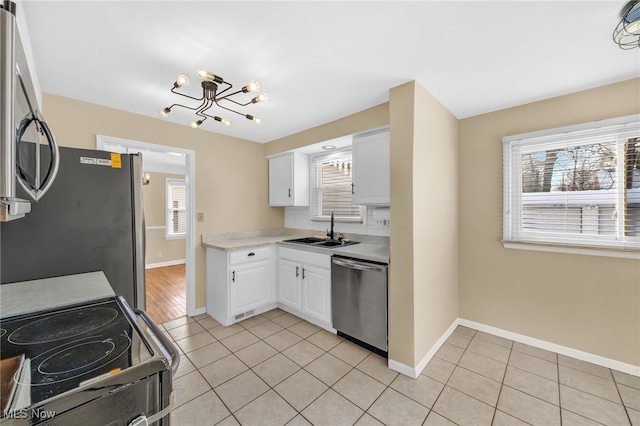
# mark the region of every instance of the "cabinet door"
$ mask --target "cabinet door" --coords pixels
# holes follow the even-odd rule
[[[279,263],[278,276],[278,300],[283,303],[296,309],[300,309],[301,303],[301,290],[300,285],[301,275],[301,267],[299,263],[280,258]]]
[[[302,312],[328,323],[331,324],[331,291],[330,270],[328,269],[307,265],[303,265],[303,278],[302,283],[303,289]]]
[[[272,206],[288,206],[293,205],[293,155],[283,155],[269,159],[269,204]]]
[[[248,311],[262,305],[269,303],[270,296],[269,275],[269,261],[261,261],[238,266],[234,268],[230,268],[230,314],[234,315]]]
[[[390,196],[389,131],[385,131],[359,137],[354,137],[352,146],[353,162],[353,204],[360,205],[390,205]]]

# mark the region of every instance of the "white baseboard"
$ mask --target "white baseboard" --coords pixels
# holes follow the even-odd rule
[[[180,259],[178,260],[177,260],[162,262],[150,264],[145,265],[145,269],[151,269],[170,266],[178,265],[187,263],[185,259]]]
[[[195,316],[203,314],[207,312],[206,309],[206,307],[202,307],[200,308],[196,308],[193,313],[194,314],[189,316]]]
[[[388,367],[393,370],[412,378],[417,378],[435,354],[454,331],[458,325],[460,325],[532,346],[588,362],[636,376],[640,376],[640,366],[630,364],[571,348],[494,327],[461,318],[457,318],[432,347],[417,365],[416,367],[411,367],[388,358]]]
[[[576,358],[581,360],[636,376],[640,376],[640,366],[630,364],[589,353],[527,336],[475,322],[458,318],[458,324],[464,326],[480,331],[486,332],[501,337],[505,338],[570,357]]]
[[[428,363],[453,332],[459,324],[460,319],[458,317],[432,347],[417,365],[416,367],[410,367],[389,358],[388,361],[388,367],[409,377],[416,379],[424,369]]]

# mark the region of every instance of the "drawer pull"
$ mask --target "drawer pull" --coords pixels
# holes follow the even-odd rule
[[[249,252],[247,256],[251,256],[249,257],[254,256],[255,256],[255,253],[253,252]]]

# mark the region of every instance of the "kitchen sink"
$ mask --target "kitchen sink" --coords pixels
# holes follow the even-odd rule
[[[304,244],[312,244],[321,242],[325,242],[327,241],[321,238],[311,237],[303,237],[305,238],[300,238],[288,240],[284,240],[283,242],[297,243]]]
[[[335,240],[328,240],[320,238],[314,237],[303,237],[305,238],[300,238],[288,240],[284,240],[283,242],[302,244],[317,247],[334,248],[346,246],[351,245],[357,244],[360,242],[350,241],[346,242]]]

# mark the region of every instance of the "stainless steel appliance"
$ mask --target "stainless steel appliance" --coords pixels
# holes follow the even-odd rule
[[[178,351],[143,311],[131,309],[123,298],[110,297],[90,302],[6,318],[0,318],[0,347],[2,372],[0,379],[2,384],[0,424],[17,425],[45,424],[50,425],[168,425],[170,420],[168,415],[171,409],[172,375],[178,367],[179,359]]]
[[[23,44],[15,22],[16,5],[10,1],[4,0],[0,2],[0,223],[21,218],[32,209],[30,200],[37,201],[45,195],[55,180],[59,163],[57,146],[52,133],[38,109],[37,98],[32,77],[30,73]],[[41,146],[46,148],[47,156],[36,155],[36,163],[25,159],[23,153],[34,149],[39,153]],[[22,188],[22,194],[17,193],[17,184]]]
[[[337,330],[338,334],[379,354],[386,356],[388,349],[387,341],[388,319],[387,264],[372,262],[335,255],[333,255],[331,269],[331,285],[332,317],[333,327]]]
[[[1,284],[103,270],[116,295],[122,295],[130,306],[145,310],[144,222],[142,192],[142,160],[139,154],[116,154],[102,151],[88,150],[60,147],[60,170],[46,197],[32,204],[31,212],[22,219],[0,223],[0,280]],[[32,143],[29,150],[24,150],[24,158],[35,164],[37,157]],[[49,152],[43,151],[40,156],[47,156]]]

